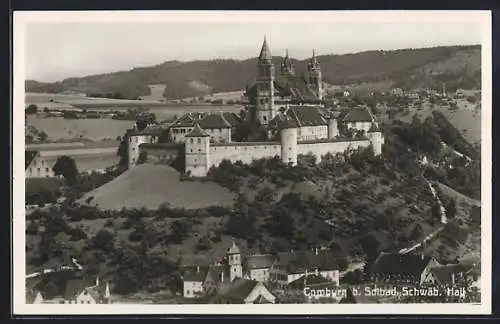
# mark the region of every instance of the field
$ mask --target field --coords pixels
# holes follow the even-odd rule
[[[33,126],[40,131],[44,131],[50,140],[69,139],[85,138],[97,141],[105,139],[116,139],[117,136],[123,136],[127,130],[133,126],[133,121],[122,121],[107,119],[74,119],[52,118],[41,118],[34,115],[28,115],[26,121],[27,125]]]
[[[234,195],[224,188],[217,184],[208,182],[188,181],[180,181],[179,173],[172,168],[164,165],[156,165],[146,164],[140,165],[128,171],[106,184],[85,195],[81,200],[84,201],[90,197],[94,197],[91,202],[92,205],[96,205],[102,209],[121,209],[122,207],[133,208],[141,208],[156,209],[163,203],[168,203],[173,207],[193,209],[215,205],[232,206]]]
[[[453,125],[469,143],[474,144],[481,141],[481,113],[474,110],[474,106],[464,100],[458,100],[457,102],[458,110],[451,110],[446,107],[438,107],[433,108],[442,112]],[[407,122],[411,122],[414,114],[418,114],[422,120],[432,115],[432,108],[427,104],[420,109],[412,108],[410,113],[406,115],[397,117],[401,120]]]
[[[88,98],[75,95],[69,95],[38,93],[27,93],[25,97],[26,105],[31,103],[41,105],[44,103],[53,105],[62,103],[72,105],[84,107],[89,110],[124,110],[141,107],[150,112],[155,114],[158,121],[170,120],[176,116],[189,112],[239,112],[242,106],[234,105],[212,105],[208,104],[202,105],[162,104],[160,107],[158,101],[148,107],[148,101],[105,99],[107,98]],[[114,139],[118,136],[122,136],[126,130],[133,126],[133,121],[129,121],[106,119],[74,119],[52,118],[44,118],[34,115],[28,115],[26,119],[27,125],[33,126],[40,131],[44,131],[48,136],[50,140],[60,140],[84,138],[96,141],[107,139]],[[220,96],[224,97],[231,96],[238,96],[237,92],[215,94],[212,96]],[[49,102],[52,98],[55,102]]]

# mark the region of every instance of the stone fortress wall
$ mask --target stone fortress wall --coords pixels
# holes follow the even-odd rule
[[[357,138],[347,139],[338,137],[337,120],[333,118],[329,120],[328,131],[328,138],[308,141],[298,141],[298,129],[293,127],[280,129],[280,142],[235,142],[224,144],[211,144],[208,136],[202,137],[198,137],[192,142],[186,140],[186,174],[197,177],[203,177],[207,175],[209,169],[213,166],[217,166],[224,160],[228,160],[234,162],[240,161],[245,164],[249,164],[254,160],[264,158],[280,157],[284,164],[297,165],[297,158],[299,154],[312,154],[316,157],[316,161],[320,162],[322,156],[328,153],[334,154],[343,152],[349,149],[356,149],[362,147],[367,147],[372,144],[375,155],[381,154],[384,141],[382,134],[379,130],[371,131],[367,132],[366,138]]]

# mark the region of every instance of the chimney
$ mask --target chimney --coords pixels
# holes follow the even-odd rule
[[[200,267],[198,265],[196,269],[197,273],[201,272],[200,271]]]
[[[315,250],[315,254],[317,257],[318,253],[318,249],[316,246]]]

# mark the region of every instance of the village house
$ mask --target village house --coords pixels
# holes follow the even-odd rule
[[[391,91],[391,93],[395,96],[403,96],[404,94],[404,90],[401,88],[393,88]]]
[[[39,291],[35,289],[31,288],[27,288],[26,291],[26,297],[25,295],[26,300],[26,304],[40,304],[44,303],[44,299],[42,293]]]
[[[217,304],[274,304],[276,300],[276,296],[270,292],[268,288],[261,282],[255,280],[240,278],[236,278],[229,284],[221,288],[217,295],[212,299],[212,303]]]
[[[183,143],[186,141],[186,137],[194,128],[195,124],[198,124],[210,137],[211,143],[228,143],[232,141],[232,135],[236,126],[241,123],[241,119],[234,113],[225,112],[203,113],[193,113],[189,112],[180,117],[171,124],[169,128],[169,136],[172,142],[177,143]]]
[[[479,274],[477,266],[472,265],[466,265],[458,263],[456,264],[449,264],[435,267],[431,268],[424,279],[424,284],[436,285],[450,287],[454,287],[466,284],[473,283],[477,282],[479,278]]]
[[[332,251],[324,249],[316,249],[312,250],[303,250],[284,252],[278,252],[276,261],[271,268],[271,276],[270,280],[273,281],[282,287],[309,273],[313,273],[331,281],[333,285],[339,285],[340,281],[340,274],[339,270],[340,266],[340,260]]]
[[[315,273],[307,273],[293,281],[289,283],[286,289],[288,293],[292,293],[295,291],[298,295],[302,294],[304,298],[309,299],[316,299],[327,298],[333,301],[338,301],[345,296],[345,288],[339,288],[338,283],[330,280],[318,274],[317,270]],[[330,290],[330,296],[321,296],[321,293],[317,292],[325,292]]]
[[[329,138],[328,119],[327,114],[321,106],[286,106],[281,112],[277,114],[269,124],[269,128],[275,136],[278,132],[280,126],[284,119],[284,116],[293,120],[297,127],[297,141],[308,141],[312,140],[325,139]],[[337,132],[333,137],[338,136]],[[335,118],[333,122],[337,122]]]
[[[370,281],[376,283],[403,284],[409,284],[422,285],[425,281],[431,269],[440,265],[434,258],[423,254],[419,255],[405,254],[397,254],[382,252],[372,265],[370,273]]]
[[[346,114],[342,120],[346,129],[351,129],[362,130],[366,133],[374,126],[378,126],[378,122],[376,121],[375,117],[371,111],[368,107],[358,107],[352,109]]]
[[[229,281],[224,278],[224,270],[222,267],[212,266],[201,266],[187,267],[185,268],[182,276],[183,284],[183,294],[184,298],[194,298],[213,295],[221,286],[223,283],[227,283]],[[225,278],[228,278],[227,273]]]
[[[65,292],[63,298],[65,304],[106,304],[110,303],[110,295],[109,284],[100,282],[98,276],[95,282],[83,279],[72,279],[67,282]]]
[[[54,173],[52,169],[52,164],[46,159],[41,155],[39,151],[31,150],[25,150],[25,179],[34,178],[40,178],[55,177]]]

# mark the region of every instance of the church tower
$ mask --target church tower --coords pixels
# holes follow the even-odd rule
[[[241,256],[240,250],[236,244],[233,239],[232,245],[228,251],[228,259],[230,274],[230,279],[231,283],[235,278],[243,278],[243,272]]]
[[[316,92],[319,99],[320,100],[324,99],[323,98],[323,92],[322,75],[320,66],[315,54],[315,52],[313,49],[313,55],[308,65],[309,83],[312,85]]]
[[[294,75],[294,67],[292,62],[289,57],[288,53],[288,49],[287,48],[285,57],[281,65],[281,74],[284,76]]]
[[[275,111],[274,100],[274,66],[272,62],[272,57],[266,38],[264,40],[260,53],[257,66],[258,70],[256,86],[257,86],[256,105],[257,114],[256,115],[261,124],[266,125],[277,113],[277,108]]]

